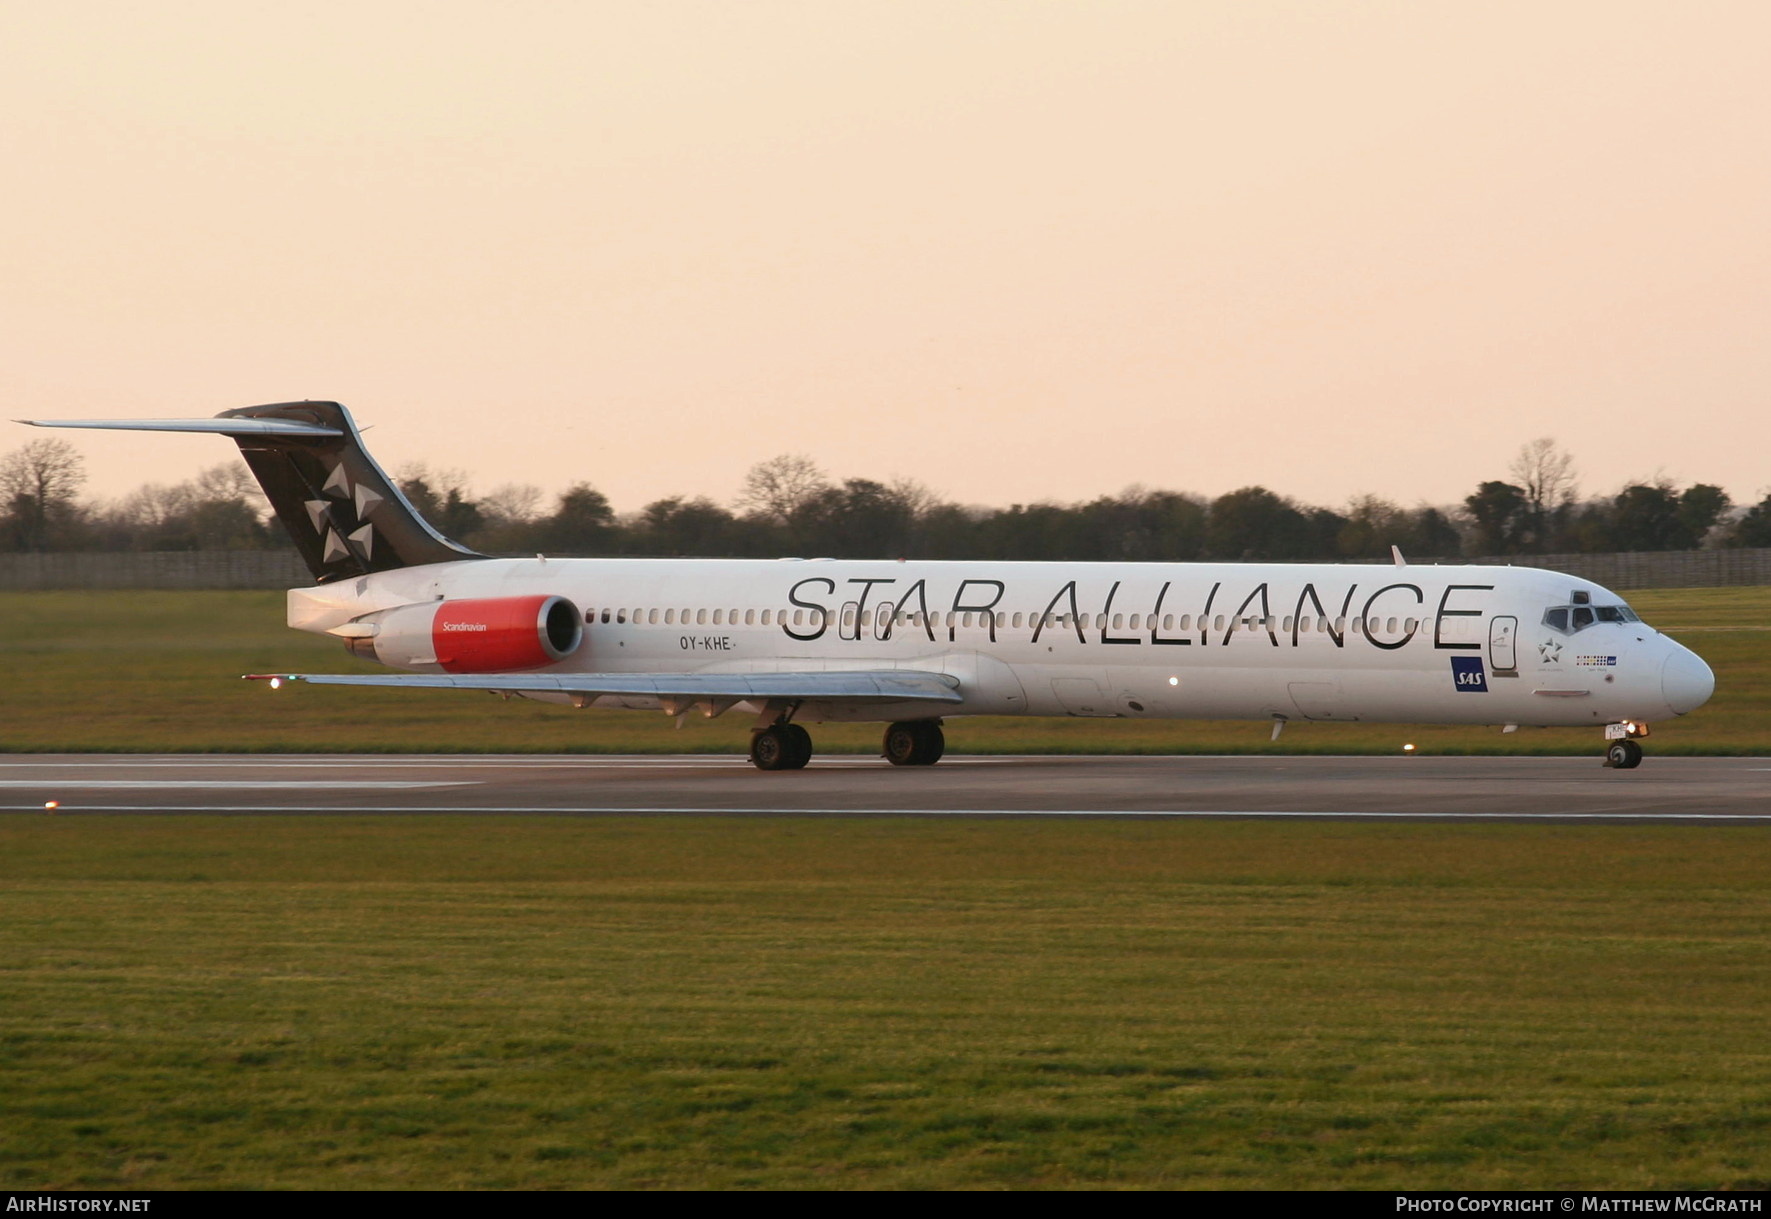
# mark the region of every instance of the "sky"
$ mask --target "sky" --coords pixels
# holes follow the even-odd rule
[[[730,500],[752,463],[802,452],[837,477],[914,478],[961,504],[1087,499],[1138,484],[1214,495],[1254,483],[1329,507],[1368,492],[1405,503],[1456,503],[1540,435],[1571,451],[1586,494],[1655,476],[1719,483],[1743,503],[1771,490],[1771,9],[1763,3],[1296,3],[1184,0],[1161,3],[775,2],[61,2],[1,0],[0,393],[6,418],[183,416],[301,397],[345,402],[383,465],[462,468],[474,486],[594,484],[624,512],[674,493]],[[233,452],[215,437],[77,434],[95,498],[187,477]],[[0,453],[44,435],[0,423]]]

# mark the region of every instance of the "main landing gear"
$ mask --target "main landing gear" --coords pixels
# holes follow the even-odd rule
[[[812,740],[804,728],[792,722],[788,711],[766,726],[753,731],[748,759],[760,770],[772,771],[801,769],[806,766],[813,752]],[[928,766],[938,761],[945,751],[944,734],[939,720],[920,720],[894,723],[887,728],[883,740],[883,752],[888,761],[897,766]]]
[[[804,768],[813,754],[813,746],[809,733],[799,725],[783,720],[753,733],[750,746],[749,761],[760,770],[790,770]]]
[[[897,766],[931,766],[940,759],[944,752],[944,736],[939,720],[920,720],[894,723],[887,728],[883,740],[883,753],[887,760]]]

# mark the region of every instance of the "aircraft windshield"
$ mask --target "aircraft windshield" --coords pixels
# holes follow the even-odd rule
[[[1628,606],[1620,604],[1612,605],[1575,604],[1553,607],[1545,611],[1543,622],[1547,626],[1562,633],[1573,634],[1599,623],[1612,623],[1621,624],[1639,622],[1639,618]]]

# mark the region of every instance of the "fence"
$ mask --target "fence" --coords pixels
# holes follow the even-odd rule
[[[0,554],[0,590],[55,589],[271,589],[310,585],[312,576],[294,551],[242,551],[227,551]],[[1518,556],[1478,559],[1469,562],[1542,567],[1589,579],[1608,588],[1621,589],[1771,584],[1771,548],[1685,551]]]
[[[26,553],[0,555],[0,590],[55,589],[255,589],[285,588],[313,583],[311,575],[295,550],[241,550],[235,551]]]
[[[1474,559],[1472,563],[1530,566],[1549,569],[1584,578],[1614,590],[1771,584],[1771,549],[1742,549],[1514,556]]]

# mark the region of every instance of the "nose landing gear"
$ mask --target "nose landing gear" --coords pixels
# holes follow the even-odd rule
[[[1606,751],[1604,764],[1607,768],[1632,769],[1640,765],[1644,751],[1634,738],[1647,736],[1649,729],[1647,724],[1630,721],[1608,725],[1605,730],[1609,744]]]

